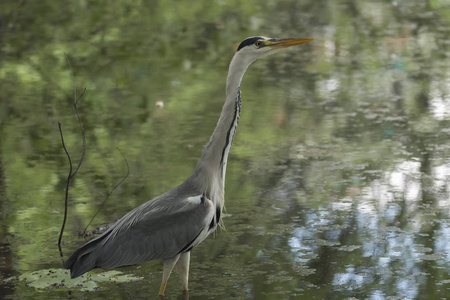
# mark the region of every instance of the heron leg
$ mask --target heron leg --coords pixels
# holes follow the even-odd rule
[[[189,266],[190,264],[190,252],[186,252],[181,254],[177,263],[177,268],[181,279],[183,292],[187,293],[188,289]]]
[[[172,258],[163,260],[163,275],[161,284],[159,292],[160,297],[161,296],[163,296],[167,285],[168,280],[172,271],[180,256],[181,255],[178,255]]]

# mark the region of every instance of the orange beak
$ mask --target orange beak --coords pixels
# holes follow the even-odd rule
[[[276,39],[267,41],[267,46],[275,48],[282,48],[289,47],[306,43],[313,41],[315,39],[305,38],[287,38],[285,39]]]

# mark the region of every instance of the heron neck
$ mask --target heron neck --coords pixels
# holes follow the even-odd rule
[[[225,183],[225,175],[228,156],[238,123],[241,108],[240,85],[244,74],[251,62],[247,62],[240,58],[238,52],[233,58],[230,64],[226,88],[226,100],[223,106],[221,114],[215,129],[210,139],[203,152],[202,156],[198,162],[194,175],[200,180],[205,192],[213,194],[220,193],[223,203],[223,191]]]

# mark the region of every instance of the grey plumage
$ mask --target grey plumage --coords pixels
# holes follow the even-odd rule
[[[104,233],[86,244],[73,253],[71,257],[66,261],[64,267],[71,270],[71,277],[75,278],[94,268],[102,267],[106,269],[137,264],[150,260],[171,258],[180,253],[194,247],[199,243],[212,231],[216,228],[217,224],[215,220],[215,209],[211,201],[204,196],[199,188],[192,182],[196,179],[190,178],[182,184],[154,199],[145,203],[129,212]],[[210,229],[211,222],[215,223]]]

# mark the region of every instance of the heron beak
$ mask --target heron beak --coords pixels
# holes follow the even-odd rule
[[[310,42],[314,40],[315,39],[303,38],[288,38],[284,39],[275,39],[267,41],[267,46],[271,47],[272,48],[284,48],[302,44]]]

